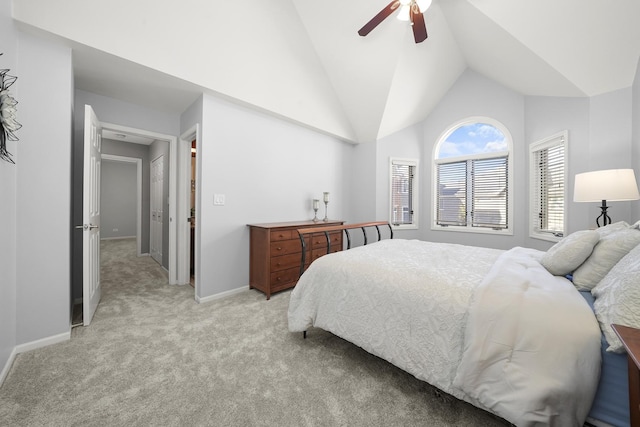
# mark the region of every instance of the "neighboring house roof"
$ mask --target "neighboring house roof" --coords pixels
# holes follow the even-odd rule
[[[13,1],[15,20],[62,38],[74,48],[76,88],[168,111],[182,112],[202,92],[214,94],[273,114],[352,142],[371,142],[425,119],[467,67],[523,95],[573,97],[588,97],[632,86],[640,53],[640,0],[599,1],[595,0],[435,0],[424,16],[429,36],[425,42],[415,45],[409,24],[390,17],[364,38],[356,31],[387,4],[389,0],[338,0],[220,1],[143,1],[77,2],[42,0]]]

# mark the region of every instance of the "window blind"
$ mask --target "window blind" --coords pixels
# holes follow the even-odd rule
[[[443,163],[437,165],[437,215],[436,224],[444,226],[467,226],[467,161],[457,161],[459,162]]]
[[[561,236],[564,229],[565,191],[565,146],[562,140],[559,144],[549,147],[534,151],[534,164],[538,167],[535,175],[534,194],[535,210],[538,216],[534,228],[536,232],[550,233]]]
[[[494,158],[470,160],[472,167],[472,179],[471,202],[472,206],[471,219],[473,227],[483,227],[497,229],[503,229],[508,227],[508,156]]]
[[[413,217],[414,213],[413,204],[414,179],[416,166],[410,164],[399,162],[393,162],[391,170],[391,181],[392,225],[413,224]]]
[[[504,229],[508,227],[508,156],[477,159],[470,159],[459,161],[439,163],[437,167],[437,224],[443,226],[467,226],[497,229]]]

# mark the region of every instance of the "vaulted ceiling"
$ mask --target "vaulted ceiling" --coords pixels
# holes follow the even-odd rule
[[[373,141],[425,119],[467,67],[524,95],[588,97],[631,86],[640,55],[640,0],[435,0],[425,14],[429,39],[415,45],[409,24],[390,17],[364,38],[356,32],[390,0],[248,0],[242,2],[187,0],[155,0],[91,2],[84,0],[13,0],[14,18],[26,28],[42,30],[73,47],[76,88],[163,110],[180,113],[204,91],[356,143]]]

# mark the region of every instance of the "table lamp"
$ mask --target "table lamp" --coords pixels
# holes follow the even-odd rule
[[[603,225],[611,224],[611,219],[607,213],[608,206],[606,204],[607,201],[630,201],[640,199],[634,171],[633,169],[613,169],[588,172],[575,175],[574,196],[574,202],[601,202],[601,214],[596,220],[597,227],[600,227],[600,220],[602,217]]]

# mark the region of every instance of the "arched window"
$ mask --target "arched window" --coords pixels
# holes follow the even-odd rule
[[[483,117],[473,117],[453,124],[440,138],[434,149],[434,184],[433,201],[434,213],[433,228],[453,230],[511,234],[511,216],[512,210],[511,157],[512,143],[510,133],[502,124],[492,119]]]

